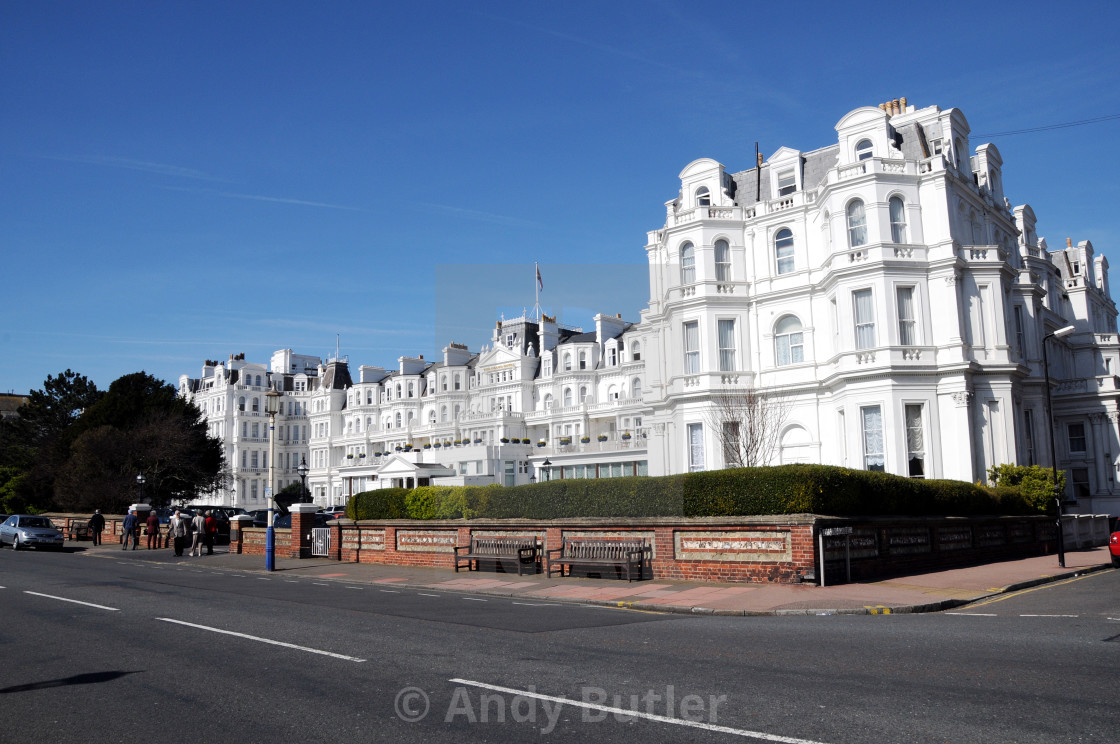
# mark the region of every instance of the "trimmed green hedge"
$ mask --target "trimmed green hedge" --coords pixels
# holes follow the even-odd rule
[[[741,516],[807,513],[841,516],[899,515],[916,516],[1020,515],[1038,512],[1017,487],[992,488],[960,481],[913,479],[882,473],[819,465],[788,465],[691,473],[673,476],[556,480],[521,486],[431,486],[412,489],[380,489],[355,495],[347,505],[347,515],[354,519],[440,519],[511,518],[544,519],[584,517],[666,517]]]

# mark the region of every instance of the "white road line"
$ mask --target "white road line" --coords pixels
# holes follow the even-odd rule
[[[969,616],[992,617],[999,616],[995,613],[977,613],[955,612],[947,612],[946,615]]]
[[[378,591],[380,591],[384,593],[400,593],[399,591],[393,590],[386,590],[382,589]]]
[[[450,682],[531,698],[621,715],[632,718],[638,718],[710,731],[787,744],[823,744],[818,741],[777,735],[733,728],[621,708],[605,706],[567,698],[545,695],[530,691],[504,687],[464,679],[452,678]]]
[[[347,586],[344,588],[355,590],[362,590],[362,587],[348,586]]]
[[[313,583],[314,585],[325,586],[329,586],[329,584],[320,582],[310,582]]]
[[[111,611],[119,611],[119,608],[115,608],[97,604],[46,594],[25,590],[24,593],[31,595],[54,599],[56,600],[78,604],[100,609]]]
[[[257,577],[259,581],[260,580],[264,580],[269,581],[273,579],[266,577]]]
[[[434,594],[418,593],[419,596],[436,597],[438,597],[442,595]]]
[[[465,601],[473,601],[486,602],[489,601],[485,599],[466,597],[464,597],[460,599],[462,599]]]
[[[557,606],[553,604],[543,603],[532,603],[516,602],[512,602],[513,605],[529,606],[534,607]]]
[[[299,581],[297,580],[285,580],[285,583],[299,583]]]
[[[332,652],[297,645],[285,642],[250,635],[241,633],[168,618],[154,618],[157,620],[195,628],[208,631],[279,646],[308,652],[354,662],[365,662],[365,659],[339,654]]]
[[[1050,618],[1076,618],[1080,616],[1073,614],[1021,614],[1020,617],[1027,617]]]

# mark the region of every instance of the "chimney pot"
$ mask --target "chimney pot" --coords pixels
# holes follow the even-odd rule
[[[1070,237],[1067,237],[1067,248],[1072,248],[1072,241]]]
[[[901,97],[900,100],[900,104],[903,111],[904,113],[907,107],[907,98],[905,97]]]

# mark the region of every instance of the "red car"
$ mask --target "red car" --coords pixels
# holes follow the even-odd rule
[[[1113,532],[1110,537],[1109,543],[1112,565],[1115,567],[1120,567],[1120,532]]]

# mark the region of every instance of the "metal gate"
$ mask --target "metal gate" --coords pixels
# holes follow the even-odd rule
[[[312,557],[329,557],[331,546],[331,528],[312,528],[311,551]]]

